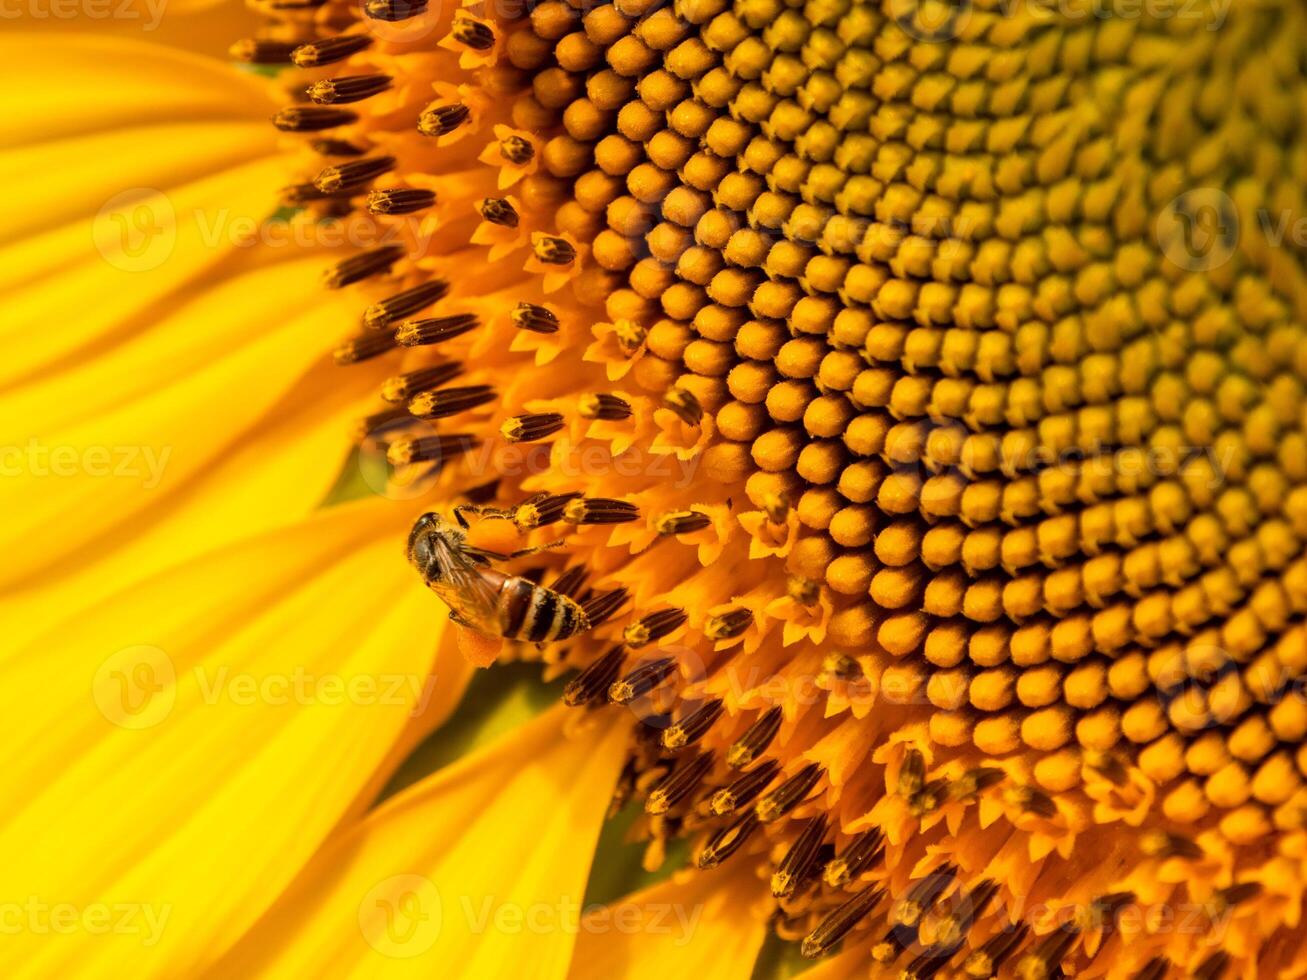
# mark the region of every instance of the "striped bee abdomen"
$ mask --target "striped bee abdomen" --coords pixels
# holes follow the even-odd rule
[[[535,584],[524,578],[514,576],[506,579],[501,588],[500,608],[503,632],[505,638],[525,640],[538,643],[568,638],[588,628],[589,623],[582,608],[572,599],[555,591]]]

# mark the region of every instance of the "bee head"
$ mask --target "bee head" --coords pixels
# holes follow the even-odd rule
[[[437,514],[427,513],[418,518],[410,533],[407,546],[407,558],[426,578],[430,579],[432,570],[436,567],[435,554],[436,541],[445,533],[445,523]]]

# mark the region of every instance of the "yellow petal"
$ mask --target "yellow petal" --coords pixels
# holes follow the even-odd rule
[[[191,974],[222,953],[276,897],[349,809],[447,670],[433,661],[433,642],[445,617],[395,549],[408,515],[391,503],[377,500],[344,506],[174,568],[68,620],[0,664],[0,705],[7,727],[0,791],[0,895],[31,897],[20,932],[0,944],[1,974],[172,977]],[[43,928],[41,903],[74,909],[80,926],[68,930]],[[123,927],[104,931],[98,924],[105,911],[127,919]]]
[[[707,978],[714,980],[749,980],[767,932],[765,914],[751,908],[765,892],[749,868],[732,872],[694,873],[655,884],[584,916],[568,980],[601,980],[615,976],[633,980],[663,980],[668,977]]]
[[[214,976],[430,977],[434,976],[499,977],[524,976],[537,980],[563,980],[579,926],[580,905],[601,823],[625,755],[627,732],[622,725],[569,740],[563,733],[564,708],[555,708],[481,751],[465,758],[393,798],[325,849],[269,914],[213,972]]]

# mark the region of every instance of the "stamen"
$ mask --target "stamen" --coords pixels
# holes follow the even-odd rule
[[[798,885],[806,880],[815,868],[819,851],[827,828],[826,815],[819,815],[808,821],[778,866],[771,879],[771,892],[775,898],[787,898],[793,895]]]
[[[389,22],[398,22],[412,18],[424,13],[427,7],[427,0],[364,0],[363,8],[365,15],[373,19]]]
[[[573,261],[577,255],[575,249],[566,239],[545,236],[537,239],[533,246],[534,253],[541,263],[556,265],[565,265]]]
[[[357,121],[357,116],[352,110],[329,107],[306,106],[293,106],[278,111],[272,119],[273,124],[277,129],[288,132],[313,132],[351,124]]]
[[[974,922],[982,917],[999,890],[998,882],[991,879],[985,879],[973,887],[957,906],[959,910],[941,919],[935,931],[936,942],[941,945],[948,946],[961,943]]]
[[[664,730],[661,737],[662,745],[669,750],[679,750],[697,742],[708,731],[721,715],[725,706],[721,699],[712,699],[699,706],[675,724]]]
[[[488,25],[465,16],[455,16],[451,33],[455,40],[474,50],[483,51],[488,50],[493,47],[495,39],[494,32]]]
[[[365,149],[345,140],[327,138],[313,139],[309,143],[310,148],[315,152],[324,156],[355,157],[360,156],[365,153]]]
[[[728,827],[718,831],[712,836],[699,856],[697,862],[699,868],[705,870],[716,867],[741,848],[759,827],[759,822],[756,815],[751,810]]]
[[[790,503],[788,498],[785,494],[776,492],[768,492],[763,499],[763,508],[772,524],[782,525],[787,522],[790,509]]]
[[[816,604],[820,596],[820,585],[813,580],[790,574],[787,578],[787,595],[796,602],[803,606],[810,607]]]
[[[645,663],[611,686],[608,693],[609,700],[618,704],[626,704],[650,692],[676,671],[676,658],[666,657]]]
[[[314,184],[325,193],[338,193],[356,188],[391,170],[396,162],[394,157],[385,156],[354,161],[325,168],[315,177]]]
[[[628,591],[624,586],[595,595],[581,604],[592,629],[602,624],[621,608],[630,595]]]
[[[1013,786],[1005,791],[1004,796],[1010,804],[1020,807],[1024,811],[1046,819],[1050,819],[1056,816],[1058,811],[1054,802],[1048,795],[1031,786]]]
[[[711,525],[711,519],[706,515],[694,510],[672,512],[662,515],[655,520],[655,530],[659,535],[669,536],[699,531]]]
[[[733,768],[741,769],[746,767],[765,751],[779,730],[783,717],[781,708],[777,706],[771,708],[758,719],[729,749],[726,757],[727,765]]]
[[[450,284],[445,279],[432,279],[427,282],[382,300],[366,309],[363,315],[363,323],[366,329],[380,330],[394,322],[405,318],[438,301],[448,293]]]
[[[511,316],[514,326],[521,329],[543,334],[551,334],[557,332],[560,328],[560,320],[553,312],[542,306],[528,303],[519,303],[512,312]]]
[[[647,338],[647,329],[634,321],[626,320],[620,320],[615,324],[614,335],[624,352],[629,356],[633,355],[643,345]]]
[[[1028,927],[1023,923],[1013,928],[1005,929],[991,937],[980,949],[972,953],[964,960],[963,971],[966,976],[982,980],[995,976],[1002,965],[1024,942],[1029,932]]]
[[[951,866],[945,866],[915,884],[906,895],[894,902],[887,917],[890,927],[880,942],[872,947],[872,958],[885,965],[892,962],[918,940],[918,925],[922,917],[934,904],[939,895],[953,882],[956,869]]]
[[[550,495],[541,495],[537,498],[524,503],[515,508],[513,520],[518,527],[527,529],[551,525],[562,519],[567,504],[579,497],[578,492]]]
[[[732,639],[742,634],[753,623],[753,615],[748,609],[737,608],[718,615],[710,616],[704,623],[703,630],[704,636],[715,642]]]
[[[505,420],[501,426],[500,431],[504,438],[511,442],[535,442],[557,433],[564,427],[565,420],[561,413],[546,412],[515,416]]]
[[[935,943],[921,951],[900,974],[899,980],[930,980],[944,967],[960,948],[960,944],[949,945],[944,943]]]
[[[817,958],[839,943],[884,897],[884,890],[878,886],[872,886],[859,893],[825,917],[821,923],[802,940],[800,952],[804,958]]]
[[[470,118],[470,108],[460,103],[437,106],[424,111],[419,118],[418,129],[422,134],[432,137],[441,137],[452,132]]]
[[[291,62],[292,53],[296,46],[295,42],[287,42],[264,39],[243,39],[231,45],[228,52],[233,59],[244,63],[268,65],[287,64]]]
[[[333,350],[333,358],[336,364],[345,366],[368,360],[394,349],[394,338],[385,334],[364,334],[342,342]]]
[[[606,393],[588,393],[581,396],[578,402],[578,413],[581,417],[598,420],[616,421],[629,418],[633,412],[631,404],[618,396]]]
[[[1171,969],[1172,965],[1168,959],[1162,956],[1158,956],[1149,961],[1144,968],[1134,975],[1133,980],[1162,980]]]
[[[1005,777],[1004,771],[995,767],[979,767],[966,772],[956,780],[950,781],[946,787],[946,798],[956,801],[968,801],[985,790],[1000,783]]]
[[[369,193],[367,200],[368,210],[374,214],[403,215],[412,213],[432,206],[436,200],[436,195],[433,191],[416,188],[393,188],[382,190],[374,190]]]
[[[390,444],[387,450],[387,459],[394,465],[406,465],[414,463],[433,461],[442,462],[468,452],[479,444],[479,440],[471,434],[458,434],[456,435],[442,435],[398,440]]]
[[[281,189],[280,198],[286,206],[298,206],[316,201],[321,201],[334,196],[323,191],[314,184],[310,183],[290,185]]]
[[[827,863],[823,871],[823,880],[833,888],[841,888],[858,877],[882,858],[884,854],[884,841],[882,832],[875,827],[857,836],[844,852]]]
[[[501,198],[485,198],[478,204],[478,210],[482,217],[490,223],[510,228],[516,228],[519,223],[519,215],[508,200]]]
[[[755,808],[761,822],[766,823],[774,822],[787,814],[805,800],[824,774],[822,767],[812,762],[790,778],[778,788],[759,800]]]
[[[353,256],[328,269],[324,274],[324,281],[328,288],[337,289],[360,281],[378,273],[388,270],[394,263],[404,257],[405,251],[402,245],[386,245]]]
[[[683,760],[650,792],[645,805],[646,812],[652,815],[664,814],[688,796],[699,784],[703,777],[712,767],[714,759],[713,753],[705,750],[688,760]]]
[[[637,649],[660,639],[676,630],[687,621],[688,616],[682,609],[668,608],[648,615],[626,627],[623,633],[624,640],[630,647]]]
[[[590,664],[565,686],[562,697],[564,703],[571,707],[576,707],[594,702],[601,698],[618,678],[625,655],[625,648],[619,643]]]
[[[1140,849],[1146,856],[1168,858],[1176,857],[1194,860],[1203,857],[1203,851],[1194,841],[1177,834],[1156,831],[1143,834],[1139,839]]]
[[[557,578],[549,587],[554,591],[575,599],[579,594],[588,576],[587,568],[578,565],[568,569]]]
[[[341,61],[366,48],[371,44],[371,38],[365,34],[351,34],[311,41],[295,47],[291,54],[291,59],[298,67],[305,68],[318,67]]]
[[[702,419],[704,411],[697,398],[688,390],[681,388],[672,388],[663,395],[663,405],[670,409],[683,421],[688,425],[698,426]]]
[[[1230,962],[1230,956],[1225,951],[1218,951],[1207,958],[1198,968],[1194,975],[1192,980],[1218,980],[1226,971]]]
[[[409,412],[419,418],[434,419],[446,417],[475,408],[496,400],[498,396],[495,390],[489,385],[473,385],[462,387],[437,389],[419,394],[408,403]]]
[[[1078,936],[1078,930],[1069,929],[1055,933],[1041,941],[1032,951],[1021,958],[1014,966],[1014,976],[1020,980],[1049,980],[1060,975],[1059,969],[1062,961]]]
[[[386,409],[361,418],[355,425],[354,433],[357,440],[374,439],[388,432],[396,432],[412,427],[416,421],[408,412],[402,409]]]
[[[409,347],[433,345],[442,343],[466,333],[479,326],[479,320],[475,314],[468,313],[442,317],[404,321],[396,330],[395,339],[400,345]]]
[[[897,793],[901,796],[908,797],[920,790],[924,783],[925,761],[921,751],[914,749],[909,749],[906,754],[900,767],[897,784]]]
[[[308,97],[314,102],[321,105],[337,105],[358,102],[387,90],[391,86],[392,77],[381,74],[343,77],[317,81],[307,88]]]
[[[530,141],[518,136],[511,135],[501,140],[499,145],[500,155],[507,161],[519,166],[530,162],[534,156],[535,150]]]
[[[382,384],[380,393],[383,400],[393,403],[405,403],[420,392],[446,384],[462,373],[463,365],[459,362],[449,362],[396,376],[388,379]]]
[[[580,525],[625,523],[639,519],[638,506],[626,501],[603,498],[582,498],[570,501],[563,510],[563,519],[569,523]]]
[[[709,809],[714,815],[721,816],[727,815],[746,806],[759,796],[779,772],[780,766],[779,762],[773,759],[769,759],[742,775],[729,785],[713,793],[709,801]]]

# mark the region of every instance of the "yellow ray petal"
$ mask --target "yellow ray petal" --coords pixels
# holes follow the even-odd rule
[[[64,15],[23,19],[23,30],[43,34],[42,43],[47,43],[56,36],[92,32],[101,37],[110,36],[197,53],[225,61],[233,38],[253,36],[262,25],[261,16],[248,4],[227,0],[209,4],[208,0],[97,0],[88,0]],[[21,0],[27,9],[53,9],[45,0]]]
[[[183,976],[218,956],[277,895],[351,805],[442,676],[431,647],[443,618],[395,550],[402,508],[376,500],[338,508],[165,572],[65,622],[0,666],[0,700],[9,734],[0,764],[0,843],[8,855],[0,871],[0,893],[78,909],[80,927],[63,932],[42,928],[39,908],[25,913],[23,928],[0,945],[0,973],[7,975],[84,975]],[[88,923],[105,909],[121,911],[136,908],[131,927],[106,932]]]
[[[212,971],[214,976],[432,977],[454,973],[468,977],[528,976],[535,980],[563,979],[577,933],[580,904],[600,826],[625,753],[626,735],[623,726],[569,740],[563,733],[563,709],[547,712],[502,740],[454,764],[392,799],[326,848],[263,921]]]
[[[568,980],[599,980],[616,976],[632,980],[662,980],[667,977],[710,977],[714,980],[749,980],[767,932],[765,913],[750,908],[766,893],[757,877],[747,867],[733,872],[695,873],[661,882],[587,914],[582,920]]]

